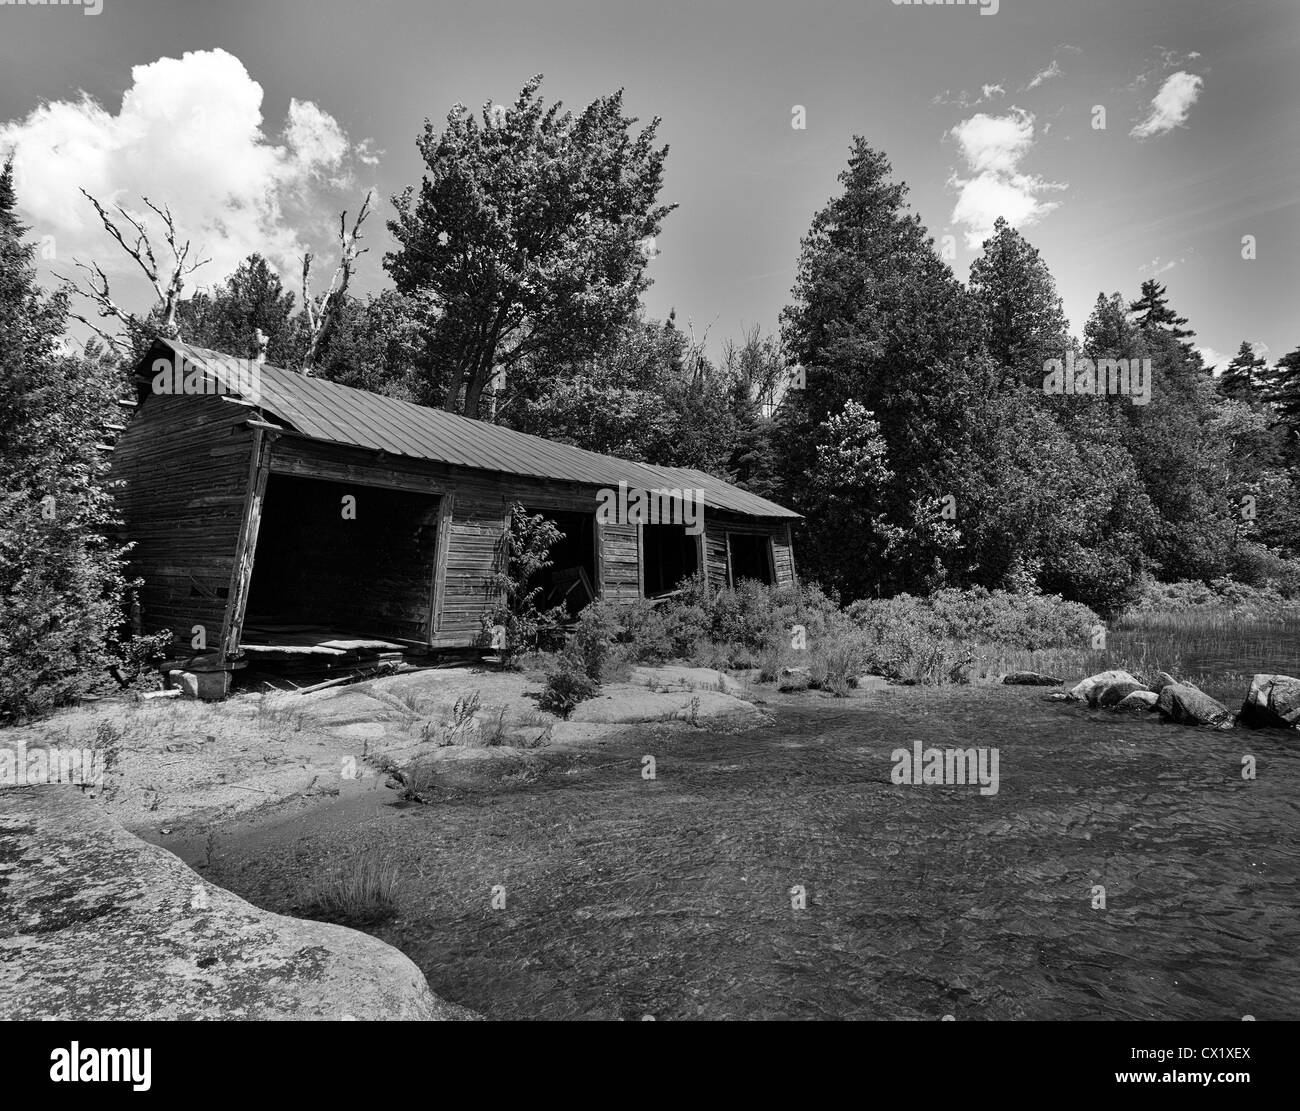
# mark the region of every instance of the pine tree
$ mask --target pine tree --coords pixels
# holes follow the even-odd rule
[[[1280,359],[1268,374],[1265,390],[1266,398],[1271,404],[1284,431],[1287,453],[1291,467],[1300,468],[1300,346]]]
[[[1153,278],[1142,282],[1140,299],[1130,303],[1129,311],[1137,315],[1137,325],[1145,331],[1158,329],[1180,341],[1185,349],[1190,350],[1191,346],[1188,340],[1196,334],[1193,330],[1182,328],[1188,322],[1187,318],[1179,316],[1169,307],[1166,287]]]
[[[272,365],[296,368],[299,364],[303,337],[301,325],[294,319],[295,295],[284,289],[282,281],[260,254],[254,253],[244,260],[230,276],[210,291],[202,291],[177,305],[177,318],[186,342],[241,358],[253,357],[256,348],[255,333],[260,330],[268,339],[266,358]],[[148,323],[156,330],[161,321],[160,308],[155,306]]]
[[[1267,369],[1267,362],[1263,357],[1257,356],[1251,343],[1243,340],[1237,353],[1228,365],[1218,380],[1219,391],[1226,396],[1239,400],[1250,401],[1256,398],[1263,383],[1263,375]]]
[[[1015,379],[1035,386],[1041,384],[1045,359],[1062,358],[1068,339],[1068,330],[1054,280],[1039,253],[1000,216],[995,223],[994,235],[983,242],[983,254],[972,264],[969,288],[982,313],[989,355]]]
[[[960,549],[966,533],[941,516],[941,506],[959,501],[966,521],[998,522],[1015,532],[985,474],[978,426],[986,417],[986,401],[998,392],[1000,371],[985,354],[980,308],[936,252],[920,218],[906,206],[906,185],[893,180],[888,158],[855,136],[846,169],[839,175],[840,191],[816,216],[802,243],[792,301],[782,314],[783,345],[791,361],[803,369],[802,389],[790,390],[780,416],[778,440],[784,489],[794,506],[808,509],[808,532],[820,531],[818,546],[805,561],[809,574],[835,586],[847,597],[932,588],[947,581],[1000,575],[999,567],[981,567],[974,548]],[[822,463],[816,451],[851,400],[878,422],[890,477],[872,492],[870,537],[861,535],[863,515],[838,502],[808,501]],[[854,551],[850,561],[835,552]]]
[[[36,284],[33,246],[23,241],[28,229],[17,220],[11,159],[0,173],[0,603],[0,723],[40,713],[104,681],[110,643],[118,633],[124,589],[121,550],[106,540],[115,518],[106,483],[106,454],[97,449],[100,428],[112,411],[121,385],[104,364],[62,353],[67,304],[63,294],[45,295]]]

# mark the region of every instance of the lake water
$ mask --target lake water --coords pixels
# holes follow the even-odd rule
[[[743,735],[698,731],[621,737],[583,752],[541,752],[525,759],[453,768],[430,806],[337,804],[272,827],[223,836],[215,881],[271,909],[293,913],[303,881],[337,867],[365,844],[377,845],[401,869],[400,916],[375,932],[413,957],[438,995],[498,1018],[756,1019],[761,1018],[940,1019],[1291,1019],[1300,1014],[1300,742],[1280,731],[1214,733],[1050,703],[1032,688],[985,687],[950,690],[892,689],[839,701],[815,694],[780,699],[771,725]],[[997,747],[1001,772],[996,796],[963,786],[906,786],[891,782],[892,752],[917,742],[937,747]],[[656,756],[656,779],[641,776],[645,754]],[[1244,754],[1254,756],[1257,778],[1242,779]],[[506,908],[491,909],[491,891],[501,886]],[[792,907],[793,888],[806,892],[806,910]]]

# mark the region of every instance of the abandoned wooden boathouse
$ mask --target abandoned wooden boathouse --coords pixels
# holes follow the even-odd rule
[[[545,604],[567,603],[573,613],[593,597],[620,600],[662,596],[703,566],[711,590],[749,578],[775,584],[795,581],[791,526],[799,514],[698,471],[636,463],[248,360],[160,338],[136,369],[137,406],[113,450],[112,467],[126,538],[134,542],[132,573],[143,579],[137,625],[147,631],[171,629],[180,656],[200,657],[224,694],[230,671],[254,662],[316,656],[313,662],[345,664],[484,644],[482,615],[498,604],[492,577],[501,569],[510,510],[515,502],[556,522],[564,534],[542,583]],[[621,483],[628,491],[702,491],[702,509],[693,523],[634,523],[596,510]]]

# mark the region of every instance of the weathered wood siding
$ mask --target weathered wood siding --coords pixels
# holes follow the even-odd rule
[[[634,601],[641,596],[638,526],[626,524],[604,524],[600,528],[601,540],[603,585],[604,597],[614,602]]]
[[[218,650],[231,590],[234,567],[251,474],[253,431],[245,425],[251,411],[219,397],[146,394],[119,438],[110,462],[116,497],[123,517],[125,537],[136,544],[130,556],[131,574],[145,579],[140,596],[141,620],[146,633],[170,628],[180,649],[190,650],[194,625],[203,625],[209,650]]]
[[[704,543],[704,555],[710,591],[725,589],[728,585],[728,565],[725,526],[716,520],[709,520],[706,512]]]
[[[257,517],[257,484],[268,473],[354,484],[360,493],[369,486],[440,496],[440,513],[421,512],[417,528],[422,561],[428,554],[427,583],[416,584],[404,568],[402,612],[383,615],[399,621],[411,637],[438,647],[462,647],[481,642],[481,616],[496,604],[490,578],[502,567],[508,505],[517,500],[533,511],[596,512],[597,487],[448,466],[266,430],[256,465],[250,408],[217,397],[147,395],[119,440],[112,463],[127,538],[136,541],[132,569],[145,580],[140,602],[145,629],[171,628],[182,646],[189,647],[192,625],[204,624],[210,649],[219,648],[223,628],[235,644],[243,622],[241,586],[246,590],[247,560],[241,568],[239,554],[245,521]],[[777,582],[793,582],[794,566],[786,524],[706,510],[702,551],[711,589],[728,585],[727,532],[770,535]],[[603,597],[623,602],[642,596],[642,538],[636,525],[602,525],[597,528],[596,589]],[[304,549],[303,560],[328,563],[328,554]]]
[[[778,585],[791,585],[797,581],[795,569],[793,548],[789,525],[784,525],[772,533],[776,579]]]
[[[706,515],[706,540],[705,547],[710,589],[719,589],[729,584],[731,573],[729,563],[727,534],[758,535],[770,538],[772,546],[772,564],[776,585],[789,585],[795,582],[793,553],[786,521],[756,519],[710,511]]]

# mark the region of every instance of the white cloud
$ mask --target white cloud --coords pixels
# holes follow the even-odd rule
[[[936,105],[955,106],[965,109],[970,109],[997,97],[1005,96],[1005,87],[1001,84],[983,84],[979,95],[975,95],[962,90],[954,97],[949,89],[932,97],[931,103]]]
[[[223,279],[245,256],[257,250],[290,275],[304,248],[298,227],[324,227],[339,198],[321,196],[323,190],[353,187],[350,167],[354,159],[370,164],[373,155],[363,145],[354,148],[336,120],[313,102],[292,99],[281,134],[272,136],[263,129],[263,90],[234,55],[216,48],[136,66],[118,112],[111,113],[88,96],[43,104],[21,119],[0,124],[0,151],[13,147],[20,208],[37,233],[56,236],[60,272],[71,272],[71,258],[96,259],[112,274],[134,266],[107,236],[79,186],[107,205],[118,202],[156,233],[160,225],[139,199],[142,195],[171,207],[181,233],[191,239],[199,256],[213,260],[190,278],[190,289]]]
[[[1216,369],[1221,373],[1231,360],[1231,356],[1227,356],[1208,346],[1198,345],[1194,349],[1201,354],[1203,365],[1208,369]]]
[[[1043,200],[1042,194],[1066,187],[1020,171],[1020,164],[1034,143],[1034,115],[1014,106],[1007,115],[995,116],[980,113],[958,124],[950,133],[956,140],[971,176],[966,178],[954,174],[948,183],[959,191],[952,215],[953,223],[964,228],[967,248],[976,249],[991,234],[996,220],[1001,215],[1017,228],[1032,225],[1058,206],[1058,202]]]
[[[1132,128],[1130,137],[1141,139],[1159,135],[1183,125],[1186,121],[1191,108],[1198,98],[1203,84],[1203,78],[1180,70],[1166,79],[1151,103],[1151,108],[1146,118]]]
[[[1186,260],[1184,258],[1174,259],[1163,261],[1158,256],[1144,266],[1138,268],[1138,272],[1148,274],[1154,277],[1166,272],[1174,268]]]
[[[1036,74],[1025,87],[1025,90],[1031,90],[1060,75],[1062,70],[1057,60],[1053,59],[1048,67]]]

